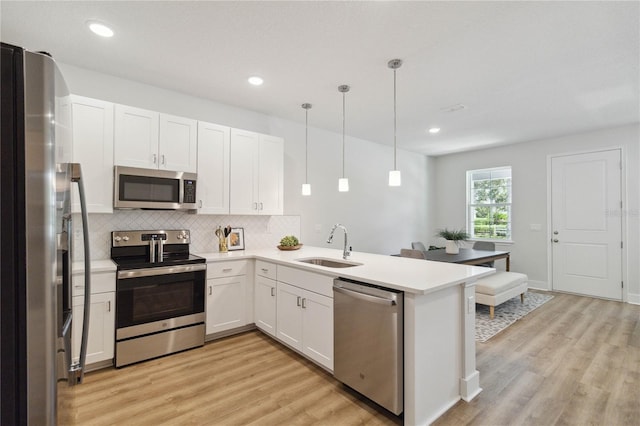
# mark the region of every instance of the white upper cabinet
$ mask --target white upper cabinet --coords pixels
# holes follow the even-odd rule
[[[162,169],[189,172],[195,173],[197,169],[197,121],[191,119],[164,114],[160,114],[159,121],[160,121],[159,144],[158,152],[159,158],[159,168]]]
[[[87,200],[87,209],[89,213],[112,213],[113,199],[113,166],[114,122],[114,103],[73,95],[71,101],[73,148],[73,161],[81,164],[83,176],[83,183]],[[79,198],[76,185],[72,185],[72,212],[80,212]]]
[[[284,142],[282,138],[275,137],[237,129],[231,129],[230,181],[230,213],[244,215],[283,215],[283,178]]]
[[[278,137],[266,135],[260,135],[259,156],[259,171],[258,178],[260,209],[258,213],[268,215],[282,215],[284,208],[283,196],[284,144],[283,139]]]
[[[114,163],[117,165],[158,169],[158,154],[159,113],[134,107],[116,104],[115,107],[115,132]]]
[[[198,199],[198,213],[209,214],[229,214],[229,166],[230,144],[230,128],[206,122],[198,122],[198,131],[197,166],[198,179],[196,192]]]
[[[115,105],[115,132],[114,161],[116,165],[156,169],[162,169],[195,173],[197,168],[197,121],[124,105]]]

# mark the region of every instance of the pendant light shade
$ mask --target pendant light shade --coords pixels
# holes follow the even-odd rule
[[[339,192],[349,192],[349,185],[348,178],[345,177],[345,94],[350,90],[350,86],[346,85],[342,85],[338,87],[339,92],[341,92],[343,96],[343,116],[342,147],[342,176],[338,182],[338,188]]]
[[[393,89],[394,97],[393,101],[394,107],[394,138],[393,142],[394,146],[394,156],[393,169],[389,173],[389,186],[401,186],[401,172],[397,168],[397,140],[396,136],[397,124],[396,99],[396,71],[402,64],[402,60],[398,59],[393,59],[388,62],[388,67],[393,69],[394,83]]]
[[[305,110],[305,182],[302,186],[302,196],[311,196],[311,186],[308,182],[308,110],[312,108],[312,105],[309,103],[305,103],[300,106]]]

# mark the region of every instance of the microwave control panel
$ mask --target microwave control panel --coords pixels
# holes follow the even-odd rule
[[[183,181],[184,185],[184,194],[183,203],[196,203],[196,181],[194,180],[186,179]]]

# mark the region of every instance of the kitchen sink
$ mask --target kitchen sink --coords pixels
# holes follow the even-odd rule
[[[302,259],[297,259],[297,261],[305,263],[327,267],[332,268],[344,268],[358,266],[363,265],[360,263],[347,261],[334,259],[322,258],[304,258]]]

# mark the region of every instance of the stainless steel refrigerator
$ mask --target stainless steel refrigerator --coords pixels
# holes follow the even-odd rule
[[[0,423],[10,425],[56,425],[64,407],[69,407],[62,396],[69,387],[82,382],[88,329],[90,282],[89,248],[87,220],[80,166],[71,162],[71,113],[68,89],[53,59],[47,54],[30,52],[18,47],[1,43],[1,67],[0,230],[0,325],[0,360],[1,374]],[[73,217],[71,213],[70,190],[72,182],[77,182],[82,206],[81,214],[85,253],[85,301],[83,318],[73,318],[71,298]],[[71,345],[72,327],[83,327],[80,362],[71,365]]]

